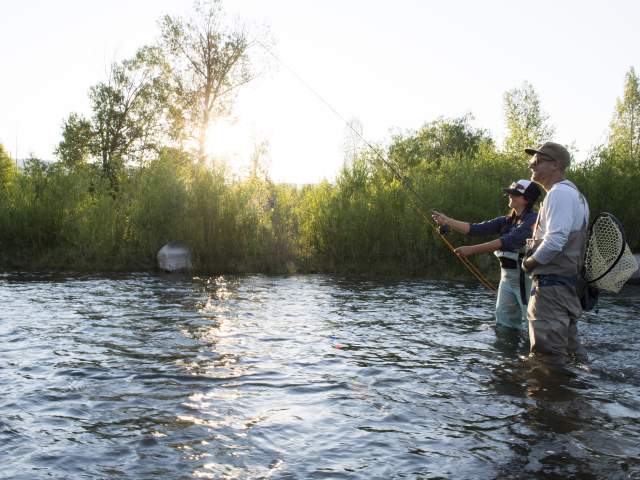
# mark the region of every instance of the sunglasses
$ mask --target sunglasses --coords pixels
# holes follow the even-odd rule
[[[556,160],[552,158],[543,154],[537,153],[533,156],[532,161],[529,162],[529,168],[533,168],[537,166],[543,162],[551,161],[555,161]]]

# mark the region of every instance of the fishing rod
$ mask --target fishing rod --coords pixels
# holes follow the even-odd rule
[[[490,290],[495,292],[497,289],[473,263],[465,257],[455,253],[455,247],[445,236],[431,216],[427,213],[432,211],[422,196],[413,188],[408,177],[402,173],[399,167],[388,160],[384,158],[383,154],[376,148],[349,122],[327,101],[295,71],[281,60],[281,59],[259,40],[254,41],[259,45],[281,65],[286,69],[336,116],[372,151],[377,159],[383,163],[412,195],[417,204],[414,201],[414,209],[425,219],[427,224],[433,228],[443,242],[449,249],[476,278],[486,287]]]

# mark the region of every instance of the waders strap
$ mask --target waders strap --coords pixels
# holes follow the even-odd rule
[[[517,266],[519,273],[519,283],[521,300],[523,305],[527,305],[528,301],[525,283],[525,273],[522,267],[523,256],[520,256],[518,260],[518,266]]]

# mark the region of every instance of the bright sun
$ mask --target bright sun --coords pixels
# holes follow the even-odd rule
[[[253,146],[254,140],[249,128],[240,122],[226,119],[222,119],[211,124],[208,129],[206,147],[205,146],[206,153],[215,159],[221,159],[225,161],[235,170],[239,170],[248,165]]]

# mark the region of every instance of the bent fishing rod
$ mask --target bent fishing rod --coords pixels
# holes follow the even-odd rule
[[[349,122],[327,101],[313,88],[295,71],[281,60],[281,59],[259,40],[254,41],[259,45],[282,66],[287,70],[353,132],[374,154],[375,158],[384,164],[400,182],[406,190],[410,192],[413,197],[414,201],[413,205],[415,210],[425,219],[427,224],[433,228],[443,242],[449,249],[476,278],[481,283],[490,290],[495,292],[497,289],[475,265],[466,257],[455,253],[455,247],[443,233],[428,212],[432,211],[422,196],[413,188],[408,177],[401,172],[400,168],[389,160],[376,148]]]

